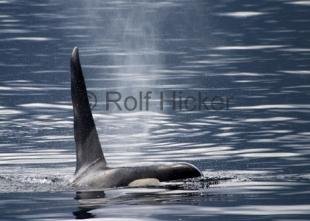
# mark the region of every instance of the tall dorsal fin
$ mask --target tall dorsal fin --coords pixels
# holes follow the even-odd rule
[[[73,50],[71,60],[71,92],[73,108],[74,116],[74,135],[76,146],[76,169],[75,173],[78,173],[80,169],[86,168],[91,165],[100,163],[104,167],[106,166],[106,162],[103,154],[98,135],[94,121],[89,103],[86,87],[81,66],[79,56],[79,52],[77,46]]]

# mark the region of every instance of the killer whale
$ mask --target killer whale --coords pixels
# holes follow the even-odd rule
[[[112,168],[108,166],[103,153],[99,139],[98,134],[92,114],[87,94],[86,86],[79,57],[79,51],[76,46],[73,50],[70,63],[71,69],[71,92],[74,120],[74,136],[76,151],[76,168],[72,184],[79,187],[107,188],[127,186],[140,180],[158,180],[158,182],[178,180],[202,176],[202,173],[194,165],[187,163],[172,163],[164,164],[144,165],[132,167],[124,167]]]

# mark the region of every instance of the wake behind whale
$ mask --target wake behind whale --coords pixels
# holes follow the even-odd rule
[[[124,167],[112,168],[108,166],[103,153],[99,139],[98,134],[92,114],[87,94],[87,91],[81,66],[79,56],[79,52],[77,46],[73,50],[71,60],[71,92],[74,117],[74,135],[76,147],[76,168],[73,185],[79,187],[84,186],[94,188],[102,188],[119,187],[131,185],[136,186],[142,183],[142,185],[147,185],[151,183],[164,182],[199,177],[203,175],[194,165],[187,163],[170,163],[149,165],[145,165],[130,167]]]

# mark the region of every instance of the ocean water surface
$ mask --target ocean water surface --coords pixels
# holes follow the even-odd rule
[[[0,220],[71,220],[75,219],[108,220],[275,220],[310,220],[310,1],[279,0],[244,1],[240,0],[122,0],[118,1],[0,0]],[[126,188],[99,190],[78,191],[69,185],[75,169],[75,150],[73,134],[73,121],[70,90],[70,73],[69,60],[74,46],[79,46],[82,64],[88,89],[95,101],[93,112],[106,159],[111,166],[132,165],[143,162],[148,163],[177,161],[185,161],[196,165],[204,174],[204,178],[149,188]],[[186,96],[196,96],[199,92],[210,97],[231,97],[229,107],[219,110],[209,109],[173,110],[171,101],[173,91]],[[140,92],[153,92],[150,110],[120,111],[115,107],[106,111],[106,95],[108,91],[120,92],[122,96],[139,96]],[[161,92],[166,94],[163,111],[159,106]]]

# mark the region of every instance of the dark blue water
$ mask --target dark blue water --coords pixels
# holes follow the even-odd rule
[[[0,220],[63,220],[81,218],[112,220],[308,220],[310,216],[310,100],[310,1],[271,0],[251,1],[231,0],[213,1],[209,0],[123,1],[47,1],[0,0]],[[75,165],[75,157],[70,90],[69,60],[73,46],[79,46],[88,89],[98,100],[93,112],[108,163],[113,166],[134,164],[140,162],[185,161],[194,164],[204,172],[205,181],[182,184],[177,188],[129,188],[92,191],[88,193],[77,193],[70,185]],[[228,110],[172,110],[171,101],[173,91],[181,92],[186,96],[193,96],[200,92],[211,96],[232,97]],[[116,91],[125,96],[138,96],[140,92],[152,91],[152,106],[149,111],[120,111],[113,109],[106,111],[105,95],[107,91]],[[168,94],[162,112],[158,102],[161,92]]]

